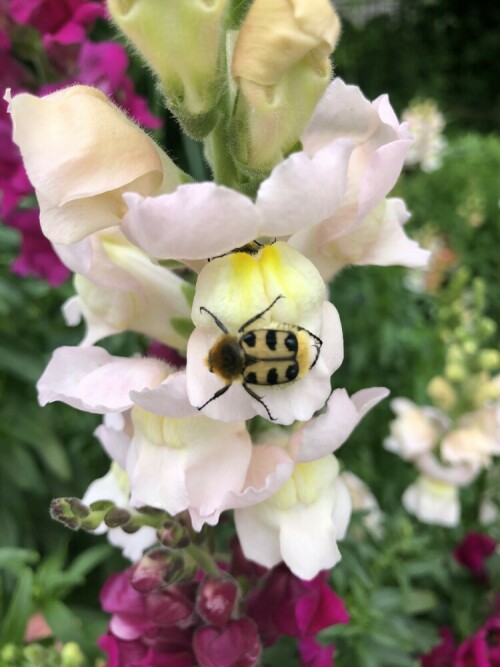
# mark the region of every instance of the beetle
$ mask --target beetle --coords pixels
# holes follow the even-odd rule
[[[286,385],[303,376],[313,368],[318,359],[323,341],[316,335],[301,326],[282,323],[271,323],[266,328],[248,329],[251,325],[271,310],[278,300],[285,297],[279,294],[269,306],[245,322],[238,330],[238,335],[231,334],[218,317],[202,305],[199,312],[205,312],[210,315],[223,334],[209,350],[207,361],[210,372],[217,374],[226,384],[201,406],[197,410],[202,410],[205,406],[225,393],[234,381],[240,380],[245,391],[265,408],[270,420],[275,420],[264,401],[250,386],[267,386]],[[317,350],[314,359],[309,366],[309,351],[312,344]]]

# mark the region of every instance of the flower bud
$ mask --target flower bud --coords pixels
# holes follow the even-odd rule
[[[190,542],[189,532],[181,525],[170,520],[164,522],[162,527],[157,532],[158,540],[165,546],[171,549],[182,549],[188,546]]]
[[[184,566],[184,560],[178,553],[159,548],[151,551],[143,557],[135,567],[131,579],[132,586],[140,593],[148,593],[164,586],[167,582],[176,579],[176,575],[182,573]]]
[[[331,67],[329,55],[334,49],[340,33],[340,22],[330,0],[254,0],[237,37],[232,63],[232,73],[242,94],[238,100],[233,126],[230,130],[232,142],[236,142],[234,159],[253,170],[267,172],[296,144],[315,107],[331,78]]]
[[[479,354],[478,360],[480,368],[484,370],[493,370],[497,368],[500,364],[500,353],[495,349],[483,349]]]
[[[170,109],[176,114],[187,132],[196,138],[202,138],[209,133],[216,121],[215,107],[223,87],[219,61],[222,33],[222,20],[229,0],[108,0],[109,11],[114,21],[130,40],[158,76]]]
[[[238,587],[235,580],[228,576],[207,576],[202,582],[199,587],[196,607],[198,614],[202,617],[205,622],[222,628],[226,625],[230,618],[234,608],[238,595]]]
[[[456,403],[456,394],[452,386],[441,376],[435,376],[429,383],[427,389],[428,394],[437,406],[443,410],[448,410]]]
[[[467,372],[463,364],[456,362],[446,363],[445,371],[445,375],[447,379],[453,382],[461,382],[465,380],[467,376]]]
[[[52,518],[62,523],[67,527],[73,530],[77,530],[82,526],[82,521],[88,518],[91,514],[91,510],[77,498],[56,498],[51,502],[50,511]]]
[[[61,650],[61,667],[83,667],[86,663],[85,657],[80,648],[75,642],[70,642],[65,644]]]

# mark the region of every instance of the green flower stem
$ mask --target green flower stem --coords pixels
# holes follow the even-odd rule
[[[221,573],[215,561],[210,554],[198,546],[192,543],[185,548],[185,552],[207,573],[217,575]]]

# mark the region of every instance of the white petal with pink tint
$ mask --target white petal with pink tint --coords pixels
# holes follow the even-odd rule
[[[297,461],[312,461],[332,453],[342,445],[360,421],[368,411],[389,394],[388,390],[384,388],[372,388],[358,391],[350,398],[345,389],[336,389],[328,400],[326,412],[308,422],[299,432],[301,436],[301,446],[297,456]]]
[[[297,465],[292,476],[270,500],[254,506],[235,510],[235,522],[238,536],[245,556],[267,567],[272,567],[283,560],[295,575],[307,580],[312,579],[320,570],[332,567],[341,559],[336,541],[344,536],[351,512],[351,504],[349,494],[344,484],[338,477],[338,464],[335,457],[329,456],[316,462]]]
[[[304,152],[295,153],[275,168],[269,178],[263,182],[259,189],[256,204],[261,214],[263,222],[260,234],[279,237],[288,236],[302,229],[308,229],[328,217],[338,208],[346,188],[349,159],[354,146],[353,142],[346,140],[338,140],[320,150],[311,157]]]
[[[210,420],[202,416],[187,419],[161,418],[136,408],[133,413],[135,432],[133,440],[134,455],[131,459],[133,464],[127,467],[132,487],[132,503],[136,505],[145,504],[161,508],[174,515],[191,507],[201,517],[220,513],[225,496],[231,492],[239,492],[243,486],[251,456],[251,441],[243,423],[226,424]]]
[[[56,401],[61,401],[78,409],[96,413],[120,412],[133,406],[129,395],[131,391],[156,386],[165,378],[169,370],[167,365],[157,359],[126,358],[114,357],[101,347],[61,347],[55,351],[37,385],[39,401],[41,405]]]
[[[207,182],[203,183],[181,185],[174,193],[170,194],[144,198],[134,192],[123,195],[128,208],[122,227],[124,232],[130,240],[154,257],[180,259],[200,259],[228,252],[234,248],[243,245],[259,235],[259,214],[251,200],[247,197],[226,187]]]
[[[132,391],[130,396],[135,405],[139,406],[145,410],[164,417],[190,417],[199,414],[197,409],[189,403],[186,387],[186,373],[183,371],[170,374],[161,384],[152,388],[145,388],[142,390]]]

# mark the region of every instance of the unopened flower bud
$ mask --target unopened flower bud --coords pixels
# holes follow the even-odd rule
[[[493,370],[497,368],[500,364],[500,353],[495,349],[483,349],[479,354],[478,360],[480,368],[483,370]]]
[[[447,363],[445,369],[445,375],[447,379],[453,382],[461,382],[466,379],[467,373],[465,367],[461,364],[457,362]]]
[[[58,498],[51,501],[50,512],[52,518],[62,523],[67,527],[73,530],[77,530],[82,526],[82,521],[89,517],[91,510],[77,498]]]
[[[168,582],[174,581],[182,572],[184,568],[184,561],[181,555],[175,552],[165,549],[159,548],[151,551],[144,556],[135,567],[134,572],[131,578],[131,584],[136,590],[142,593],[148,593],[162,587]]]
[[[69,642],[62,647],[61,654],[61,660],[62,662],[61,667],[84,667],[86,662],[85,657],[80,648],[75,642]]]
[[[230,129],[231,143],[236,142],[235,159],[252,170],[268,171],[296,144],[315,107],[331,78],[331,67],[329,56],[336,44],[340,33],[340,22],[330,0],[254,0],[239,32],[235,46],[232,63],[232,74],[242,94],[238,101],[234,122],[234,127]]]
[[[166,521],[163,525],[157,532],[158,539],[163,545],[172,549],[182,549],[188,546],[190,542],[190,536],[186,529],[181,525],[172,521]]]
[[[437,406],[444,410],[451,408],[456,403],[456,393],[452,386],[442,376],[435,376],[429,383],[427,389],[428,394]]]
[[[199,586],[196,607],[198,614],[208,623],[220,627],[224,627],[229,620],[233,611],[238,595],[238,586],[236,582],[232,577],[226,576],[207,576]]]
[[[131,518],[131,514],[128,510],[117,507],[114,507],[107,511],[104,517],[104,522],[108,528],[113,528],[122,527],[129,522]]]
[[[202,138],[209,133],[216,121],[215,106],[224,87],[221,76],[220,57],[223,32],[221,23],[229,0],[108,0],[108,7],[113,20],[140,52],[159,78],[170,108],[178,117],[187,132],[197,138]]]

